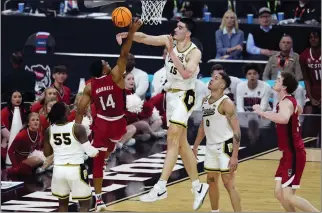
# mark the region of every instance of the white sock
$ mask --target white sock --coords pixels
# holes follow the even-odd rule
[[[97,194],[95,194],[96,201],[101,200],[102,200],[101,193]]]
[[[219,209],[215,210],[210,211],[212,212],[219,212]]]
[[[157,185],[161,186],[159,187],[162,188],[166,188],[167,181],[160,179],[157,183]]]
[[[198,179],[192,182],[192,188],[195,189],[199,189],[201,184],[199,179]]]

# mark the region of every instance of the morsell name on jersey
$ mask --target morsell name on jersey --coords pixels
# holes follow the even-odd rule
[[[113,90],[113,86],[103,86],[105,87],[101,87],[96,90],[96,94],[98,94],[104,91],[106,91]]]

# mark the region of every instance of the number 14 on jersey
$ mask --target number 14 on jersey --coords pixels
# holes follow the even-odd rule
[[[108,107],[115,108],[115,102],[114,102],[112,94],[109,94],[107,99],[105,103],[102,96],[99,97],[101,105],[103,110],[106,110]]]

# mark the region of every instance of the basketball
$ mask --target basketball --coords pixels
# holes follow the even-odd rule
[[[119,7],[115,9],[114,10],[112,13],[112,20],[115,25],[116,26],[122,28],[129,26],[129,25],[132,21],[132,14],[130,10],[128,8],[124,7]]]

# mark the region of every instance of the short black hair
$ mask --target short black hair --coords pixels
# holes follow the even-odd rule
[[[211,67],[211,72],[214,72],[216,70],[224,70],[225,71],[224,67],[220,64],[216,64]]]
[[[53,124],[57,122],[62,120],[62,119],[66,117],[66,107],[65,103],[61,102],[56,102],[52,107],[50,112],[48,113],[47,118],[51,124]]]
[[[225,82],[225,89],[230,87],[231,83],[231,79],[230,79],[229,75],[228,75],[225,73],[219,73],[222,77],[222,78]]]
[[[310,40],[310,36],[313,35],[317,35],[318,36],[320,41],[319,44],[321,47],[321,31],[316,29],[312,30],[308,35],[308,46],[311,46],[309,40]]]
[[[247,63],[249,64],[245,64],[243,67],[243,72],[245,76],[246,76],[249,70],[255,70],[260,76],[261,72],[261,69],[258,64],[252,63]]]
[[[196,24],[192,19],[188,18],[183,18],[179,20],[181,21],[180,22],[184,23],[185,24],[187,29],[191,32],[191,37],[194,36],[196,29]]]
[[[283,71],[282,70],[281,75],[283,78],[283,83],[282,85],[286,87],[286,90],[288,94],[292,94],[297,88],[298,86],[298,82],[294,73],[287,71]]]
[[[96,60],[91,64],[90,69],[91,75],[94,77],[100,77],[102,75],[103,65],[102,60]]]
[[[58,73],[67,73],[67,69],[66,66],[62,65],[57,65],[59,66],[55,66],[53,70],[53,74]]]

